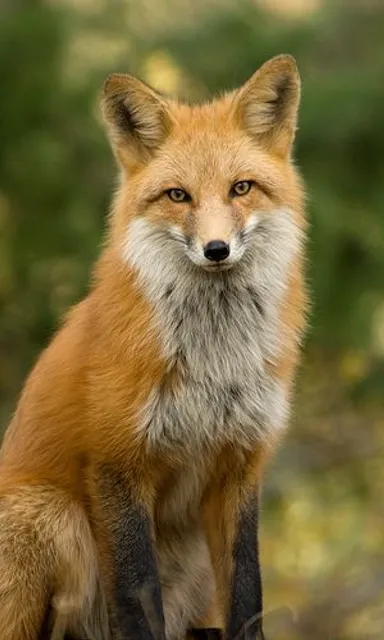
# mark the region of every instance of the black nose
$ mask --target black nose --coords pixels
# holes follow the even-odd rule
[[[209,242],[204,246],[204,255],[207,259],[212,261],[219,262],[225,260],[229,256],[230,250],[229,245],[225,242],[221,240],[213,240]]]

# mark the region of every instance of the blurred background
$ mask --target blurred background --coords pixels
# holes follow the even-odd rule
[[[384,154],[384,0],[331,2],[317,0],[0,0],[0,431],[4,429],[28,369],[49,340],[63,312],[86,292],[90,266],[99,251],[116,170],[100,121],[97,99],[105,76],[112,71],[131,71],[163,91],[197,99],[240,84],[266,59],[283,51],[296,55],[303,79],[303,99],[295,156],[308,185],[310,228],[308,274],[313,303],[291,430],[268,475],[264,496],[262,541],[268,638],[283,640],[370,640],[384,637]]]

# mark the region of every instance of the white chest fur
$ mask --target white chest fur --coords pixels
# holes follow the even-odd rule
[[[138,269],[140,279],[156,309],[156,321],[164,346],[164,354],[170,369],[176,367],[179,375],[177,385],[160,387],[153,391],[140,417],[140,430],[144,429],[149,445],[156,447],[179,446],[186,450],[232,442],[248,447],[267,440],[285,426],[288,412],[288,400],[284,384],[273,377],[267,364],[273,362],[285,346],[281,343],[282,328],[279,320],[280,303],[286,289],[289,265],[299,247],[299,232],[288,212],[277,212],[260,224],[240,265],[228,271],[208,273],[189,263],[182,247],[165,232],[139,219],[131,225],[123,256]]]

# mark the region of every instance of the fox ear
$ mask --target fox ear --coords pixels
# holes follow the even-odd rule
[[[122,164],[148,160],[156,149],[166,137],[170,127],[170,120],[166,101],[154,90],[143,82],[128,74],[112,74],[107,79],[104,85],[102,101],[102,109],[114,150]]]
[[[300,78],[294,57],[288,55],[280,55],[266,62],[237,92],[235,99],[236,112],[242,124],[251,135],[256,137],[278,155],[287,156],[290,152],[295,135],[298,109],[300,100]]]

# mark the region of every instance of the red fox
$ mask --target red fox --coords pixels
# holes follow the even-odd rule
[[[104,86],[102,108],[111,144],[121,170],[121,181],[113,204],[105,247],[95,269],[89,295],[73,309],[30,374],[3,442],[0,457],[0,636],[2,640],[32,640],[69,637],[90,640],[178,640],[186,637],[262,638],[262,589],[258,543],[259,501],[263,470],[286,428],[301,335],[305,325],[306,296],[303,281],[305,222],[303,185],[291,159],[300,93],[300,81],[294,58],[283,54],[264,64],[243,86],[207,103],[191,106],[165,97],[131,75],[110,75]]]

